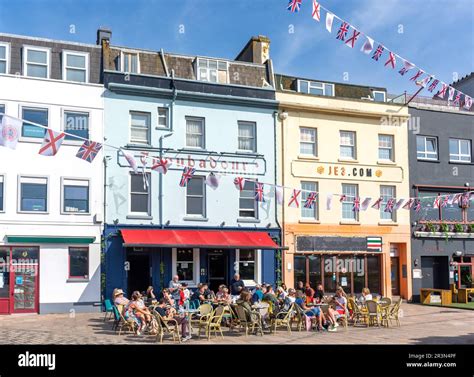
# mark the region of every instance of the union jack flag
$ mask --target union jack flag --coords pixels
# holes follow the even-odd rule
[[[419,199],[414,199],[413,209],[418,213],[421,209],[422,205],[421,204],[421,200]]]
[[[302,0],[290,0],[288,4],[287,10],[291,11],[291,12],[295,13],[299,11],[301,6]]]
[[[195,168],[188,167],[184,167],[181,179],[179,185],[179,186],[184,187],[186,187],[189,181],[193,176],[196,170]]]
[[[156,171],[162,174],[166,174],[168,170],[171,165],[171,162],[167,159],[161,159],[161,158],[157,160],[154,159],[153,162],[151,169]]]
[[[234,184],[236,188],[240,191],[242,191],[244,188],[245,182],[245,178],[241,177],[236,177],[234,180]]]
[[[360,199],[359,197],[355,197],[354,199],[353,206],[352,210],[355,211],[359,211],[360,209]]]
[[[255,185],[255,200],[258,202],[265,202],[264,193],[264,188],[263,190],[264,184],[262,183],[256,182]]]
[[[438,79],[435,79],[430,85],[428,89],[429,92],[433,92],[437,85],[438,85],[439,81]]]
[[[51,129],[47,129],[44,138],[42,145],[38,153],[45,156],[55,156],[58,151],[65,137],[65,133],[61,132],[55,132]]]
[[[338,32],[336,38],[337,39],[344,41],[347,34],[349,28],[349,24],[343,21]]]
[[[90,140],[86,140],[79,149],[76,155],[79,158],[89,162],[90,164],[93,161],[101,149],[102,148],[102,144]]]
[[[376,209],[380,209],[381,204],[383,200],[383,198],[378,198],[380,199],[377,199],[371,207],[372,208]]]
[[[372,58],[373,59],[376,61],[378,61],[382,54],[384,50],[384,46],[380,44],[379,45],[373,55]]]
[[[304,204],[304,208],[306,208],[313,209],[317,197],[317,193],[315,192],[311,192],[307,197],[305,202]]]
[[[387,200],[387,202],[384,209],[384,212],[387,212],[392,213],[393,211],[394,206],[395,202],[395,199],[391,198]]]
[[[288,204],[289,208],[291,206],[298,208],[299,208],[299,197],[301,193],[301,190],[299,190],[293,189],[293,193]]]
[[[410,61],[403,60],[404,64],[403,68],[402,68],[397,72],[401,75],[404,76],[407,72],[413,68],[414,68],[415,65],[409,62]]]

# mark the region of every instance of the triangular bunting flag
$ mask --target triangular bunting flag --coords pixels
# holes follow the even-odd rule
[[[370,54],[373,49],[374,44],[374,40],[371,38],[367,36],[366,37],[366,41],[361,48],[361,51],[366,54]]]
[[[329,33],[333,32],[332,31],[332,26],[334,18],[334,14],[333,14],[329,12],[326,15],[326,28]]]
[[[138,173],[138,168],[137,163],[135,159],[132,154],[129,153],[122,149],[120,149],[120,150],[127,161],[130,167],[133,169],[134,173]]]
[[[327,194],[326,201],[326,208],[327,210],[331,210],[332,204],[332,202],[333,194]]]
[[[366,198],[365,198],[360,207],[361,212],[362,211],[366,211],[368,208],[372,198],[368,197]]]
[[[278,205],[283,205],[283,199],[284,201],[283,194],[283,187],[281,186],[275,186],[275,195],[276,201]]]
[[[219,187],[220,179],[220,175],[215,174],[212,172],[210,172],[207,177],[205,181],[206,184],[214,190],[215,190]]]
[[[380,199],[377,199],[371,207],[371,208],[376,209],[380,209],[381,204],[383,200],[383,198],[378,198]]]

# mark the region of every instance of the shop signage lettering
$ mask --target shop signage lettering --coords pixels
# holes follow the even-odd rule
[[[333,176],[348,177],[352,176],[357,177],[373,177],[382,178],[383,174],[382,170],[378,169],[374,172],[372,168],[354,167],[350,167],[342,165],[328,165],[327,168],[318,165],[317,170],[318,174],[323,175]]]

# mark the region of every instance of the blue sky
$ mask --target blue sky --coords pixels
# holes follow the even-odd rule
[[[383,65],[386,59],[385,54],[378,63],[359,51],[362,41],[358,41],[356,48],[351,49],[335,39],[340,22],[335,19],[332,35],[325,30],[324,22],[318,23],[311,19],[312,0],[304,0],[301,12],[293,14],[286,10],[286,0],[85,0],[0,0],[0,32],[27,35],[89,43],[95,43],[95,33],[99,26],[108,26],[113,30],[112,44],[181,53],[222,57],[233,59],[252,35],[267,35],[271,40],[271,54],[276,72],[332,81],[344,81],[344,73],[348,73],[348,83],[386,86],[391,93],[414,92],[414,85]],[[452,82],[457,74],[462,77],[474,70],[474,0],[321,0],[322,5],[390,49],[446,82]],[[70,34],[70,25],[75,25],[75,34]],[[294,25],[294,33],[289,33],[290,25]],[[184,25],[184,33],[178,32]],[[398,33],[401,25],[404,33]]]

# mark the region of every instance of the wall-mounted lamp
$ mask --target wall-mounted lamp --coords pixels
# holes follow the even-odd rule
[[[418,258],[415,258],[413,262],[414,266],[414,267],[418,267],[419,263],[419,262]]]
[[[271,227],[271,223],[268,223],[266,226],[266,228],[270,228]]]
[[[224,221],[219,225],[222,227],[226,226],[225,225],[225,221]]]
[[[280,113],[279,114],[278,116],[280,120],[286,120],[288,117],[288,112],[284,111]]]
[[[463,255],[463,251],[455,251],[453,255],[459,257]]]
[[[287,270],[290,271],[291,271],[292,267],[292,263],[290,262],[288,262],[287,265]]]
[[[169,226],[170,224],[170,220],[168,220],[165,224],[165,226]]]

